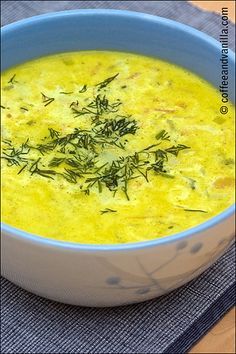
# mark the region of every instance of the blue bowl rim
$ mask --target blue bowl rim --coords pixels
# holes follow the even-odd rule
[[[215,226],[224,220],[230,218],[235,212],[235,204],[232,205],[219,214],[211,218],[205,222],[181,232],[171,235],[147,241],[123,244],[103,245],[83,244],[64,241],[60,241],[32,234],[1,222],[1,231],[9,234],[14,237],[18,237],[23,240],[38,244],[41,246],[57,247],[69,250],[84,251],[94,251],[98,252],[105,251],[120,251],[131,250],[133,251],[179,241],[205,231]],[[157,16],[144,13],[124,10],[102,9],[86,9],[82,10],[72,10],[53,12],[31,17],[17,21],[2,27],[1,31],[1,35],[4,35],[8,31],[12,31],[16,30],[20,27],[45,20],[57,17],[62,17],[72,15],[89,15],[94,14],[123,16],[152,22],[156,22],[168,25],[170,27],[178,28],[179,30],[188,31],[191,35],[199,37],[199,39],[206,41],[211,46],[220,48],[220,44],[218,41],[204,33],[190,26],[180,23],[176,21]],[[234,61],[234,51],[229,50],[228,58]]]

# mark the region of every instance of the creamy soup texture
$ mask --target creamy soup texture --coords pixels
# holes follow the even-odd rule
[[[88,51],[84,52],[64,53],[37,59],[7,70],[2,75],[2,97],[1,102],[2,124],[2,221],[17,228],[40,236],[59,240],[91,244],[116,244],[149,240],[173,234],[188,229],[209,219],[234,203],[234,140],[233,105],[229,103],[227,115],[220,114],[221,97],[217,90],[201,78],[184,69],[157,59],[128,53]]]

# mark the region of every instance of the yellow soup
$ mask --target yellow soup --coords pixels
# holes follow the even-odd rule
[[[184,69],[163,61],[143,56],[125,53],[88,51],[75,53],[63,53],[31,61],[5,71],[2,76],[2,186],[3,196],[2,219],[5,223],[34,234],[59,240],[93,244],[115,244],[150,240],[182,231],[203,222],[224,210],[233,203],[234,173],[234,141],[233,105],[228,103],[228,114],[220,115],[221,98],[219,92],[205,81]]]

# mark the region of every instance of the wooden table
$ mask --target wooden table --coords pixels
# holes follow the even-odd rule
[[[234,308],[226,314],[203,338],[191,349],[189,353],[235,353],[235,308]]]
[[[191,349],[189,353],[235,353],[235,308],[234,308],[226,314],[197,344]],[[221,13],[222,7],[228,7],[229,17],[231,21],[235,22],[235,1],[190,1],[193,5],[206,10],[214,12]]]

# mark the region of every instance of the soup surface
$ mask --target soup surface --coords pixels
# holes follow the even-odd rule
[[[182,231],[203,222],[222,211],[233,203],[234,173],[234,142],[233,106],[228,104],[229,112],[225,115],[220,114],[221,98],[217,90],[205,81],[184,69],[156,59],[127,53],[87,51],[89,52],[64,53],[27,62],[4,72],[2,76],[2,190],[3,194],[2,215],[3,222],[31,233],[60,240],[91,244],[114,244],[150,240]]]

